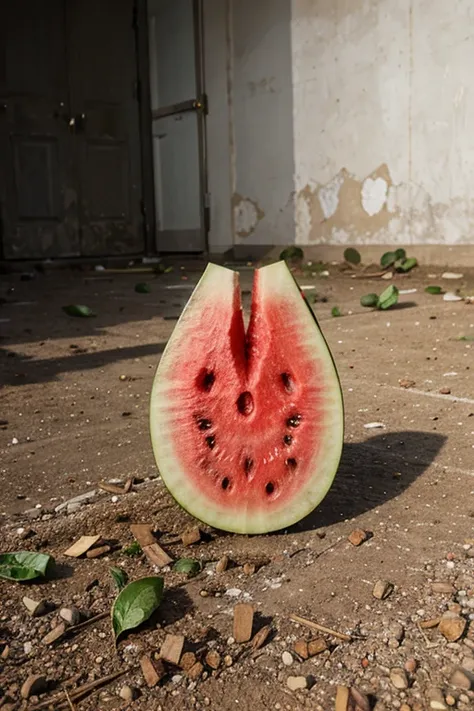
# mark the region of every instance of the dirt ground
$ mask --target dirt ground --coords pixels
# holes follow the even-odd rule
[[[353,277],[339,265],[327,265],[329,276],[307,270],[297,278],[317,297],[313,307],[335,358],[342,384],[346,411],[345,448],[335,483],[318,510],[290,530],[266,536],[234,536],[203,527],[201,541],[186,549],[178,537],[193,522],[170,498],[157,475],[148,434],[148,400],[158,358],[204,265],[175,262],[169,274],[80,270],[44,272],[25,282],[19,275],[2,275],[0,290],[0,480],[1,552],[23,549],[51,553],[57,562],[51,576],[39,585],[0,581],[0,709],[49,708],[167,710],[205,709],[262,711],[269,709],[332,711],[338,684],[359,687],[377,711],[457,708],[466,711],[474,705],[474,305],[424,293],[428,283],[474,295],[474,273],[457,280],[441,279],[442,270],[423,266],[389,281]],[[130,523],[149,523],[172,558],[191,557],[202,561],[203,571],[191,580],[167,566],[160,571],[165,581],[165,600],[152,619],[114,645],[109,614],[116,593],[109,571],[112,566],[122,567],[131,579],[157,573],[143,554],[131,557],[123,550],[133,542]],[[185,635],[185,650],[204,662],[202,672],[195,680],[178,666],[167,665],[165,677],[152,689],[146,685],[139,661],[143,655],[157,656],[166,634]],[[253,631],[270,624],[272,633],[260,650],[233,641],[232,614],[237,602],[251,602],[256,612]],[[52,645],[40,641],[60,621],[58,610],[73,605],[81,611],[83,622],[103,612],[105,617],[69,631]],[[385,312],[361,308],[360,295],[381,291],[391,282],[412,293],[401,294],[399,306]],[[80,536],[97,534],[110,543],[111,550],[99,558],[67,558],[63,551]],[[294,643],[323,636],[328,649],[305,660],[294,649]],[[350,636],[351,642],[313,631],[290,620],[293,613]],[[98,489],[99,481],[125,481],[133,476],[135,483],[130,493],[118,497]],[[19,690],[30,674],[45,675],[47,686],[24,701]],[[30,618],[22,601],[24,595],[51,603],[51,611],[40,617]],[[75,701],[74,689],[115,672],[122,674]],[[85,304],[98,313],[95,318],[74,318],[61,311],[66,304]],[[346,539],[355,528],[374,534],[358,548]],[[376,581],[388,581],[394,588],[382,601],[372,594]],[[240,271],[246,304],[252,276],[250,267]],[[222,660],[215,671],[205,660],[210,649],[218,652]],[[224,573],[216,573],[215,563],[226,554],[232,563]],[[148,282],[151,293],[135,293],[136,282]],[[59,505],[90,491],[86,501]],[[332,318],[332,307],[339,306],[343,316]]]

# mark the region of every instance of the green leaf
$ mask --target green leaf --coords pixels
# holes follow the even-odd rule
[[[169,266],[164,269],[164,273],[167,274],[173,272],[173,266]]]
[[[474,335],[465,335],[457,338],[456,340],[461,341],[474,341]]]
[[[397,261],[397,257],[396,252],[387,252],[382,255],[380,262],[382,268],[387,268],[391,266]]]
[[[377,306],[378,302],[378,295],[374,293],[370,293],[370,294],[363,295],[360,300],[360,304],[364,307],[373,307]]]
[[[351,248],[347,248],[344,252],[344,257],[345,261],[350,263],[351,264],[356,265],[360,264],[361,260],[361,256],[357,249]]]
[[[96,315],[87,305],[70,304],[62,307],[63,311],[70,316],[77,317],[95,317]]]
[[[184,558],[176,561],[173,567],[176,572],[182,573],[186,573],[189,577],[193,577],[199,573],[201,569],[200,562],[194,559]]]
[[[112,610],[112,625],[116,641],[121,634],[127,630],[133,629],[145,622],[155,611],[160,605],[163,595],[163,589],[164,583],[163,578],[154,576],[139,579],[130,583],[120,592],[115,601]]]
[[[443,290],[441,286],[434,285],[430,285],[425,288],[425,292],[429,294],[438,295],[443,293]]]
[[[406,253],[404,249],[402,248],[400,248],[395,251],[396,260],[402,260],[406,259]]]
[[[385,310],[397,304],[399,292],[398,288],[394,285],[390,285],[388,288],[383,291],[378,300],[378,304],[377,305],[379,309]]]
[[[294,246],[289,246],[280,253],[280,260],[291,261],[303,260],[304,256],[304,252],[300,247]]]
[[[119,591],[123,589],[126,585],[128,581],[128,576],[126,572],[122,569],[118,567],[113,567],[110,569],[110,573],[116,586]]]
[[[333,317],[338,317],[342,316],[342,312],[340,311],[339,307],[336,306],[332,308],[331,313]]]
[[[130,557],[134,557],[139,556],[142,552],[141,546],[140,545],[137,541],[133,541],[131,544],[123,548],[123,553],[128,556]]]
[[[418,265],[417,259],[415,258],[409,258],[405,260],[397,267],[397,271],[406,273]]]
[[[53,558],[47,554],[37,553],[26,551],[19,551],[21,552],[0,554],[0,577],[6,579],[20,582],[34,579],[41,576],[45,576],[49,564],[53,562]]]
[[[151,292],[151,289],[148,283],[143,282],[141,283],[137,283],[135,286],[135,291],[136,293],[147,294]]]

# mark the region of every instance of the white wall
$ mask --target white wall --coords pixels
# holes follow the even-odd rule
[[[230,161],[231,232],[235,244],[321,243],[340,244],[474,244],[474,3],[470,0],[263,0],[222,0],[221,6],[229,7],[225,56],[228,150]],[[228,197],[222,211],[229,211]]]

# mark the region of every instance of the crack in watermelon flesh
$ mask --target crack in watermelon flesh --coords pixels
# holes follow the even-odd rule
[[[284,528],[300,520],[317,506],[328,491],[337,470],[343,443],[343,408],[341,390],[334,362],[314,316],[285,263],[279,262],[255,271],[250,322],[246,332],[242,312],[238,273],[210,263],[195,289],[165,349],[156,374],[151,397],[150,425],[154,453],[162,479],[175,499],[195,517],[219,529],[244,533],[260,533]]]

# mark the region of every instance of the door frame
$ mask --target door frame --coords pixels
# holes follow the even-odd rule
[[[144,220],[146,227],[145,243],[151,254],[164,253],[158,249],[158,233],[157,229],[152,134],[152,124],[154,119],[190,111],[197,112],[198,134],[200,222],[204,248],[197,253],[206,255],[209,251],[210,205],[208,186],[208,174],[206,133],[207,97],[205,89],[204,40],[204,13],[203,0],[192,0],[194,21],[196,89],[196,95],[194,99],[153,111],[151,106],[150,67],[149,53],[147,0],[134,0],[137,4],[137,43],[140,101],[142,144],[142,157]],[[183,254],[192,254],[192,252],[175,252],[166,250],[166,254],[178,253]]]

